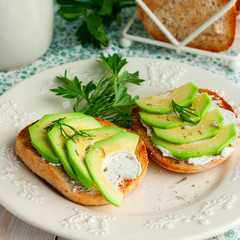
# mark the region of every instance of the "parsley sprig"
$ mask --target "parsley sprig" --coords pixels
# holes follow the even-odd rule
[[[136,5],[134,0],[56,0],[60,7],[58,13],[61,17],[67,20],[72,21],[81,17],[83,21],[82,21],[76,33],[78,40],[84,45],[88,43],[92,43],[96,47],[100,49],[102,45],[104,46],[108,46],[108,39],[105,27],[109,25],[115,21],[118,27],[121,23],[121,18],[120,14],[123,9],[130,7],[135,7]]]
[[[192,107],[186,106],[181,106],[177,104],[173,99],[172,101],[172,107],[175,114],[178,115],[179,113],[180,118],[184,121],[191,123],[195,123],[190,119],[190,115],[193,115],[198,117],[198,115],[192,112],[196,110],[191,108]]]
[[[74,137],[73,139],[72,135],[69,135],[64,128],[64,126],[71,129],[74,133],[74,135],[77,135],[83,137],[92,137],[91,135],[81,130],[78,130],[76,129],[72,126],[65,123],[64,120],[66,118],[59,118],[59,119],[52,121],[52,124],[44,128],[47,132],[51,130],[54,126],[58,125],[59,127],[61,136],[67,140],[70,139],[74,141],[75,143]]]
[[[64,86],[49,90],[65,98],[75,99],[73,110],[76,112],[81,112],[93,116],[108,120],[122,127],[129,127],[132,119],[131,114],[131,108],[135,105],[135,101],[140,97],[136,96],[132,97],[127,91],[128,90],[126,84],[132,84],[139,85],[145,80],[139,79],[139,72],[131,73],[124,71],[121,75],[120,72],[127,63],[126,59],[124,59],[116,54],[106,57],[101,53],[99,62],[110,71],[110,76],[106,76],[102,78],[97,82],[93,80],[89,81],[86,85],[75,76],[73,80],[68,79],[66,70],[64,76],[58,76],[59,80],[63,82]],[[86,104],[81,104],[84,99]]]

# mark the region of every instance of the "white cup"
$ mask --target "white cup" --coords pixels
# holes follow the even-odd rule
[[[0,71],[9,70],[29,64],[33,62],[43,55],[49,47],[52,39],[54,15],[54,5],[53,0],[0,0]]]

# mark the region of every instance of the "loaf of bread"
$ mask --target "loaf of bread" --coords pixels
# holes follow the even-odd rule
[[[16,139],[16,153],[28,168],[51,185],[56,189],[64,196],[68,199],[76,203],[86,205],[104,205],[109,203],[103,196],[95,185],[90,189],[86,188],[81,182],[77,182],[68,176],[61,164],[52,164],[43,159],[42,157],[33,146],[32,146],[28,128],[30,127],[28,125],[19,133]],[[124,179],[119,187],[120,191],[122,192],[124,197],[138,186],[143,179],[145,175],[147,169],[148,163],[148,158],[146,148],[143,141],[140,138],[135,151],[138,161],[140,162],[142,171],[138,177],[134,179]],[[96,118],[102,126],[117,126],[107,121],[97,118]]]
[[[207,1],[185,0],[142,0],[156,16],[176,39],[181,42],[212,16],[215,14],[229,2],[228,0],[213,0]],[[239,2],[231,8],[231,9],[194,39],[186,45],[191,47],[216,52],[226,51],[232,44],[235,38],[237,19],[237,6],[239,7],[240,3]],[[146,29],[155,39],[165,42],[170,42],[167,38],[138,4],[137,9],[140,17]]]
[[[199,165],[189,164],[187,160],[181,161],[171,157],[165,156],[163,154],[159,148],[153,144],[152,138],[148,135],[148,131],[146,127],[140,119],[139,113],[140,109],[138,106],[133,109],[133,114],[137,120],[133,122],[132,127],[133,131],[139,135],[144,141],[148,151],[149,155],[156,163],[162,167],[175,172],[186,173],[192,173],[201,172],[207,170],[216,166],[225,161],[229,157],[224,157],[220,155],[216,157],[207,163],[203,165]],[[201,93],[207,92],[210,97],[211,97],[213,101],[215,100],[219,108],[225,109],[234,113],[237,119],[237,116],[230,104],[216,93],[207,89],[198,89],[198,92]],[[233,148],[237,146],[237,138],[234,144]]]

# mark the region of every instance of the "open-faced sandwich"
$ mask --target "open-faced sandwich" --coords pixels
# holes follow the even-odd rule
[[[237,141],[239,129],[237,116],[230,104],[216,93],[207,89],[200,89],[192,83],[188,83],[173,90],[161,94],[143,98],[136,101],[138,106],[133,109],[133,114],[137,119],[132,125],[132,129],[144,140],[149,154],[160,166],[172,171],[184,173],[189,173],[200,172],[216,166],[224,161],[231,155],[237,144]]]
[[[16,141],[16,153],[31,170],[50,184],[67,198],[76,203],[87,205],[102,205],[110,203],[116,206],[119,206],[123,198],[130,192],[136,188],[143,179],[146,172],[148,163],[147,152],[144,143],[137,135],[132,132],[116,126],[108,121],[88,116],[83,113],[74,113],[52,114],[43,116],[40,120],[33,124],[24,128],[18,135]]]

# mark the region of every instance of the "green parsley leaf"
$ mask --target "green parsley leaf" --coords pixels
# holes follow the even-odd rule
[[[116,83],[117,81],[118,83],[118,75],[122,68],[127,64],[127,60],[125,59],[123,59],[116,54],[110,55],[108,55],[107,59],[101,52],[100,57],[101,60],[97,61],[101,63],[110,71]]]
[[[112,0],[104,0],[101,8],[98,12],[99,17],[100,16],[111,15],[113,11],[113,7],[114,1]]]
[[[69,6],[65,6],[58,10],[58,14],[63,18],[70,21],[74,20],[81,16],[83,16],[86,10],[86,9],[80,6],[74,7]]]
[[[127,87],[125,85],[121,84],[114,84],[115,97],[114,100],[113,107],[133,107],[135,105],[135,101],[139,98],[136,96],[132,98],[130,94],[127,93]]]
[[[139,75],[138,72],[132,73],[130,73],[126,71],[125,70],[119,78],[119,82],[124,83],[122,84],[129,82],[127,83],[132,83],[138,85],[139,85],[145,80],[139,79]]]
[[[93,40],[90,31],[89,33],[88,27],[86,22],[84,21],[79,27],[76,33],[76,35],[78,39],[81,43],[82,45],[86,45],[86,44],[91,42],[95,46],[96,42],[95,44],[94,38]],[[100,47],[100,43],[98,46],[99,46],[98,48]]]
[[[85,18],[89,32],[90,33],[92,38],[105,46],[109,45],[108,44],[108,38],[107,38],[103,23],[102,22],[102,18],[99,16],[93,11],[92,12],[86,15]]]

